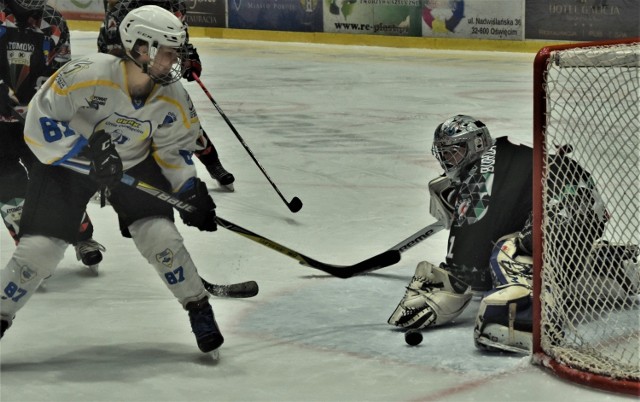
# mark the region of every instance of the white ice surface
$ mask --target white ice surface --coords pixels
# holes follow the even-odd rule
[[[404,254],[401,262],[370,275],[343,280],[331,277],[226,230],[205,234],[178,224],[203,278],[220,284],[254,279],[261,285],[258,297],[243,300],[211,298],[216,316],[226,338],[219,361],[212,361],[198,351],[185,313],[130,241],[120,236],[114,211],[91,204],[88,209],[96,229],[94,237],[108,248],[98,278],[86,274],[70,248],[56,273],[19,313],[1,343],[0,401],[571,401],[618,401],[626,398],[569,384],[530,364],[528,357],[483,354],[474,348],[471,329],[478,304],[476,299],[454,325],[427,332],[420,347],[407,347],[401,332],[386,324],[419,260],[439,263],[445,255],[446,235],[443,231]],[[290,213],[197,84],[186,83],[209,135],[214,139],[225,167],[236,176],[235,193],[221,192],[198,161],[198,169],[209,185],[221,216],[322,262],[349,265],[381,252],[433,221],[428,212],[427,181],[438,174],[438,165],[430,154],[431,137],[435,126],[454,113],[470,114],[486,123],[494,136],[508,135],[519,141],[532,142],[532,54],[434,51],[193,39],[204,65],[202,80],[288,201],[297,195],[305,205],[297,214]],[[95,33],[72,32],[73,55],[80,56],[95,51]],[[15,247],[5,230],[1,230],[1,263],[4,267]]]

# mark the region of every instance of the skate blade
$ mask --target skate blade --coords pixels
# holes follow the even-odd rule
[[[200,353],[197,358],[200,363],[206,365],[217,365],[219,362],[220,356],[219,349],[218,349],[213,350],[213,351],[205,353]]]
[[[233,183],[225,185],[221,185],[222,188],[225,189],[230,192],[234,192],[235,191]]]
[[[220,353],[219,349],[216,349],[212,351],[207,354],[211,357],[211,359],[218,361],[220,357]]]
[[[86,270],[86,272],[93,276],[99,276],[99,264],[97,264],[93,265],[85,266]]]

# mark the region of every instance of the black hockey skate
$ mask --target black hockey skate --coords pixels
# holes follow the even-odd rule
[[[87,266],[90,270],[96,274],[98,269],[98,264],[102,261],[103,257],[102,252],[106,251],[106,248],[99,243],[92,239],[80,241],[74,245],[76,251],[76,255],[77,259]]]
[[[234,191],[234,187],[233,184],[235,180],[234,176],[225,169],[222,165],[219,159],[217,159],[213,164],[206,166],[207,171],[208,171],[212,178],[216,180],[220,185],[220,186],[224,187],[230,191]]]
[[[189,303],[185,306],[189,314],[191,326],[199,348],[202,352],[207,353],[214,351],[220,347],[223,343],[224,339],[215,320],[213,310],[206,297],[198,301]]]

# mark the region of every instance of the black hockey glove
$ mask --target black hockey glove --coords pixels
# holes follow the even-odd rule
[[[197,227],[200,231],[208,231],[212,232],[217,230],[217,225],[215,220],[216,216],[215,210],[216,206],[212,198],[209,194],[205,183],[198,178],[194,177],[184,186],[182,191],[178,193],[178,198],[195,207],[198,211],[191,213],[180,210],[179,213],[185,225]]]
[[[187,60],[185,60],[185,65],[183,73],[183,78],[185,78],[189,81],[194,81],[192,74],[193,72],[199,76],[201,75],[202,69],[200,58],[195,47],[191,43],[187,43],[187,51],[188,53]]]
[[[0,116],[7,118],[12,118],[12,108],[18,104],[17,100],[13,94],[13,92],[6,83],[0,80]]]
[[[110,135],[103,130],[99,130],[92,135],[88,142],[88,148],[85,152],[85,156],[91,160],[91,167],[89,175],[92,179],[99,183],[101,188],[107,187],[112,188],[118,184],[123,175],[123,164],[117,151]]]

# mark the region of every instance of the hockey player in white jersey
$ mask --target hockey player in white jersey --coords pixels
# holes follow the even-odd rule
[[[186,91],[179,82],[182,75],[186,29],[183,23],[171,13],[157,6],[144,6],[130,12],[121,24],[120,33],[126,52],[123,58],[105,54],[96,54],[69,62],[46,82],[32,100],[25,127],[25,140],[37,158],[28,187],[22,220],[22,238],[14,254],[0,275],[0,322],[3,336],[16,315],[47,276],[51,275],[61,260],[67,245],[73,240],[83,211],[94,193],[100,189],[105,192],[111,205],[118,214],[123,234],[131,237],[139,251],[156,270],[162,280],[188,313],[198,346],[203,353],[215,350],[224,342],[196,268],[173,221],[173,211],[169,205],[129,186],[119,185],[123,172],[161,189],[175,193],[177,197],[197,207],[196,213],[181,212],[181,217],[186,224],[204,231],[216,231],[215,205],[204,184],[198,177],[191,157],[196,148],[201,129],[197,114]]]
[[[188,8],[185,0],[104,0],[105,17],[98,36],[98,52],[122,55],[124,51],[119,33],[119,27],[124,17],[133,9],[146,5],[156,5],[170,11],[185,24]],[[219,153],[211,140],[204,130],[199,140],[203,147],[194,153],[205,166],[211,177],[217,181],[221,187],[233,192],[235,179],[234,175],[226,170],[221,163]],[[201,76],[202,66],[197,49],[187,40],[187,56],[184,61],[183,77],[189,81],[194,81],[193,73]]]

